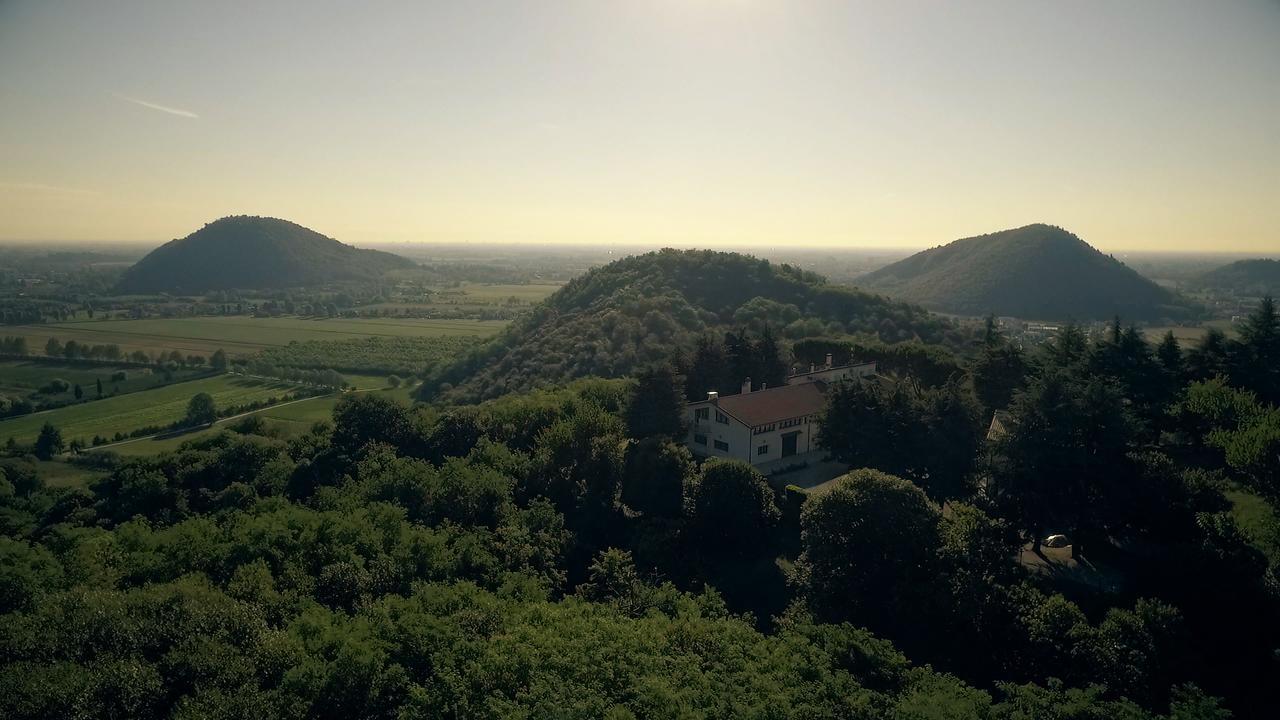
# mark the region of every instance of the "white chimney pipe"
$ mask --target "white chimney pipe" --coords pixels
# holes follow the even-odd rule
[[[826,368],[830,369],[833,365],[833,356],[831,353],[827,353],[825,360]]]
[[[751,378],[747,377],[744,381],[741,388],[741,394],[749,394],[752,389],[752,385]]]
[[[707,391],[707,400],[714,404],[718,402],[718,391]]]

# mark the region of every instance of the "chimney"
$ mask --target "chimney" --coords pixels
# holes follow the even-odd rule
[[[762,391],[767,389],[767,383],[762,383],[761,388]]]
[[[751,378],[747,377],[744,381],[741,388],[741,394],[749,394],[752,390],[752,385]]]
[[[825,366],[828,370],[833,367],[833,356],[831,353],[827,353],[825,359]]]
[[[707,400],[713,404],[718,404],[718,391],[707,391]]]
[[[812,362],[809,367],[809,373],[813,373],[815,371],[815,367],[816,367]]]

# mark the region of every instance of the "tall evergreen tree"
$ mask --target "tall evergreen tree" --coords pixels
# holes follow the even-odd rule
[[[1087,358],[1089,351],[1089,344],[1088,339],[1079,325],[1072,323],[1068,323],[1058,332],[1057,336],[1045,343],[1041,352],[1043,364],[1049,367],[1063,370],[1078,369]]]
[[[1170,330],[1165,333],[1156,349],[1156,356],[1160,364],[1167,374],[1175,378],[1181,379],[1185,370],[1186,362],[1180,345],[1174,333]]]
[[[34,455],[43,460],[49,460],[64,449],[64,442],[60,430],[50,423],[45,421],[34,445]]]
[[[993,315],[986,318],[986,324],[980,352],[970,369],[975,394],[979,402],[989,411],[1006,408],[1014,395],[1025,383],[1028,367],[1022,350],[1011,344],[999,329]]]
[[[1186,358],[1186,366],[1189,379],[1196,380],[1206,380],[1218,375],[1227,375],[1231,367],[1230,356],[1227,338],[1221,330],[1211,327],[1206,332],[1197,346],[1189,351]]]
[[[758,384],[758,359],[754,345],[743,329],[736,332],[732,331],[725,333],[725,365],[727,369],[726,383],[721,393],[732,394],[740,391],[742,383],[750,379],[753,385]]]
[[[670,366],[661,365],[641,371],[638,375],[627,405],[625,417],[629,436],[634,438],[661,437],[681,437],[684,432],[684,413],[683,390],[681,380]]]
[[[777,387],[785,384],[788,373],[788,368],[782,357],[782,351],[770,326],[766,324],[762,331],[760,339],[755,343],[755,353],[758,359],[757,376],[753,376],[753,383],[760,387]]]
[[[685,386],[687,399],[692,400],[704,399],[709,391],[725,391],[724,384],[726,361],[724,346],[714,338],[704,336],[698,339],[688,369]]]
[[[1280,404],[1280,319],[1273,298],[1267,295],[1257,309],[1249,315],[1240,328],[1240,340],[1233,344],[1233,383],[1251,389],[1265,402]]]

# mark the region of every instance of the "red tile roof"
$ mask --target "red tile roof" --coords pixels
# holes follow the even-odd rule
[[[789,419],[813,414],[822,410],[825,405],[825,382],[805,382],[800,384],[777,387],[745,394],[720,397],[717,405],[722,411],[749,426],[756,427]]]

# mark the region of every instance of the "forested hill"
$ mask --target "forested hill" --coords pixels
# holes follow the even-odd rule
[[[969,315],[996,315],[1045,320],[1081,320],[1104,319],[1119,315],[1132,321],[1184,316],[1190,311],[1177,296],[1142,276],[1113,257],[1103,254],[1070,232],[1055,226],[1037,224],[963,239],[918,253],[860,278],[860,286],[936,310]]]
[[[161,292],[190,293],[224,289],[254,289],[304,286],[340,280],[373,280],[393,269],[414,266],[412,261],[390,253],[352,247],[297,224],[282,219],[251,216],[233,216],[216,220],[184,238],[171,241],[151,252],[125,273],[116,290],[122,293],[148,293]]]
[[[1234,262],[1210,271],[1202,275],[1195,281],[1196,285],[1206,288],[1226,291],[1246,295],[1280,295],[1280,260],[1268,259],[1251,259]]]
[[[702,335],[737,328],[760,331],[767,324],[778,334],[793,338],[832,334],[874,335],[884,342],[918,339],[928,342],[944,342],[949,325],[921,308],[832,284],[815,274],[736,253],[668,249],[616,261],[573,280],[485,346],[449,365],[438,368],[424,382],[423,397],[434,397],[442,392],[452,399],[484,399],[510,391],[586,376],[620,377],[652,362],[669,360],[676,351],[690,351]]]

